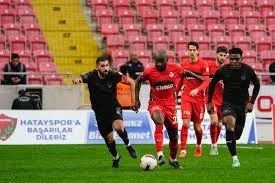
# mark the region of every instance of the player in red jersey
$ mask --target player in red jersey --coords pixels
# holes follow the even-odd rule
[[[210,151],[210,155],[218,155],[217,142],[220,134],[222,123],[222,116],[221,111],[222,101],[223,87],[223,83],[221,80],[216,86],[213,96],[212,101],[214,109],[213,113],[208,112],[210,116],[211,122],[210,126],[210,130],[211,142],[212,142]],[[216,53],[216,61],[208,61],[210,80],[214,76],[216,71],[224,64],[227,57],[228,52],[227,48],[221,46],[217,48]]]
[[[178,162],[176,158],[178,149],[178,124],[176,114],[176,85],[177,81],[181,75],[182,71],[181,67],[179,65],[172,63],[167,63],[167,57],[165,51],[159,51],[154,55],[155,65],[149,67],[145,69],[143,73],[136,79],[136,87],[135,91],[136,97],[135,104],[135,108],[136,112],[140,107],[139,95],[142,82],[148,80],[150,84],[151,89],[150,93],[150,97],[148,109],[150,113],[151,117],[155,124],[155,137],[156,147],[159,164],[160,165],[165,163],[163,152],[163,123],[167,130],[169,137],[170,158],[169,163],[171,166],[177,169],[182,169],[182,166]]]
[[[182,84],[184,84],[184,88],[182,92],[181,99],[181,105],[182,119],[183,121],[181,131],[181,152],[179,157],[186,157],[186,146],[188,135],[188,129],[191,121],[195,122],[194,123],[195,132],[197,140],[196,150],[194,155],[199,158],[202,154],[202,149],[201,144],[203,132],[201,127],[201,123],[203,119],[204,115],[205,107],[204,102],[205,94],[204,96],[205,90],[209,83],[209,70],[207,62],[203,60],[198,57],[198,52],[199,46],[197,42],[188,42],[188,51],[189,59],[183,60],[181,64],[182,68],[186,71],[190,71],[202,77],[195,77],[187,75],[179,81],[177,88],[177,92],[181,91]]]

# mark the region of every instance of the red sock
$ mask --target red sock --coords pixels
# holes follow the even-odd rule
[[[178,141],[176,140],[170,140],[169,144],[170,152],[170,156],[172,159],[176,159],[178,148]]]
[[[217,142],[219,138],[222,126],[219,124],[217,125],[217,129],[216,142]]]
[[[210,127],[210,133],[212,144],[215,144],[217,140],[217,127],[219,127],[215,124],[212,124],[211,122]]]
[[[163,125],[161,124],[156,124],[155,128],[155,132],[154,134],[156,146],[156,151],[162,151],[163,149]]]
[[[195,132],[197,140],[197,145],[200,145],[202,141],[203,130],[201,129],[199,130],[195,130]]]
[[[186,146],[188,135],[188,126],[184,126],[184,124],[181,129],[181,150],[186,150]]]

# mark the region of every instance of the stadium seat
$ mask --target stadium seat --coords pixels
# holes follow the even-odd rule
[[[27,37],[34,36],[38,36],[42,34],[41,28],[40,28],[39,24],[25,24],[23,27],[24,32]]]
[[[124,42],[125,38],[121,35],[109,35],[106,37],[106,41],[107,49],[123,49],[124,47]]]
[[[186,27],[187,26],[191,24],[199,24],[199,12],[197,11],[182,11],[181,13],[180,11],[180,16],[181,16]]]
[[[141,61],[144,66],[145,67],[151,64],[152,60],[152,55],[151,51],[147,50],[139,50],[138,52],[137,50],[138,61],[139,59],[140,63]]]
[[[112,60],[113,60],[113,64],[115,68],[119,69],[121,65],[125,64],[129,59],[129,55],[128,51],[124,50],[115,50],[111,52]]]
[[[187,46],[190,40],[190,37],[188,36],[180,36],[182,37],[177,37],[172,40],[171,41],[173,46],[174,44],[174,49],[176,52],[183,51],[187,50]]]
[[[250,36],[253,41],[258,37],[262,38],[260,37],[265,37],[266,35],[266,27],[263,25],[252,25],[254,24],[248,26],[248,30],[250,34]]]
[[[117,17],[118,15],[119,23],[120,27],[121,27],[126,24],[135,24],[135,12],[131,10],[122,10],[124,11],[119,11]]]
[[[159,37],[164,36],[164,26],[161,24],[150,24],[146,26],[146,30],[148,34],[147,33],[148,39],[148,41],[152,42],[150,41],[153,39]]]
[[[173,2],[174,4],[173,0],[156,0],[156,6],[159,11],[160,15],[161,15],[166,12],[173,11]]]
[[[200,12],[205,26],[208,27],[208,25],[213,24],[219,24],[220,22],[220,15],[218,11],[207,11],[203,12]]]
[[[97,23],[99,27],[100,29],[101,27],[101,25],[104,24],[112,24],[113,22],[113,12],[111,10],[107,9],[98,9],[100,10],[96,10],[96,17]]]
[[[32,8],[31,0],[13,0],[14,6],[15,4],[15,9],[20,10],[18,9],[27,10],[33,9]]]
[[[179,11],[179,12],[188,11],[192,11],[194,8],[194,3],[195,5],[194,1],[190,0],[176,0],[176,5]]]
[[[32,55],[31,51],[28,50],[24,50],[16,53],[19,55],[19,60],[22,62],[28,62],[32,61]]]
[[[159,19],[158,12],[154,11],[146,11],[141,15],[142,17],[143,23],[143,27],[147,27],[147,25],[154,24],[158,24]]]
[[[166,36],[158,36],[160,37],[156,37],[152,38],[153,51],[162,50],[169,50],[169,38]]]
[[[272,43],[275,44],[275,24],[271,25],[269,25],[268,28],[268,30],[272,40]]]
[[[241,24],[237,24],[235,25],[228,25],[228,27],[227,28],[232,40],[236,39],[237,38],[245,36],[246,34],[245,26]]]
[[[30,9],[29,10],[21,11],[23,12],[18,12],[19,20],[20,23],[23,24],[35,24],[37,23],[36,19],[36,15],[34,11]]]
[[[6,37],[13,36],[20,36],[22,34],[21,29],[21,25],[19,24],[4,24],[3,27],[4,35],[5,33]]]
[[[244,51],[242,56],[243,60],[243,62],[249,65],[255,65],[257,62],[257,53],[254,51]]]
[[[129,36],[129,37],[128,41],[130,46],[130,50],[142,50],[140,51],[146,50],[147,46],[147,38],[144,36],[138,35],[140,36]]]
[[[52,62],[47,62],[49,63],[44,62],[40,63],[42,62],[38,63],[38,72],[45,73],[56,73],[56,64]]]
[[[272,0],[257,0],[257,4],[260,12],[262,16],[263,15],[269,13],[267,12],[271,12],[273,11],[274,1]]]
[[[199,46],[199,50],[210,50],[210,47],[211,41],[209,37],[204,36],[202,37],[194,38],[194,40],[198,42]]]
[[[42,36],[44,35],[36,35],[28,37],[27,41],[29,42],[30,49],[32,52],[38,50],[46,50],[47,48],[47,43],[44,37]]]
[[[124,12],[122,11],[129,10],[130,8],[130,0],[112,0],[112,5],[114,10],[115,16],[119,16],[117,15],[121,13],[118,12]]]
[[[177,62],[176,61],[176,57],[175,52],[170,50],[166,50],[166,54],[168,59],[168,62],[173,63]]]
[[[267,65],[273,63],[274,61],[275,55],[275,51],[262,51],[260,54],[260,58],[264,68],[266,68]]]
[[[44,83],[47,85],[63,85],[63,79],[62,75],[54,74],[50,74],[52,75],[45,75],[44,78]]]
[[[11,57],[11,53],[8,51],[4,50],[0,50],[0,63],[6,63],[10,62]]]
[[[52,55],[49,51],[45,50],[35,50],[37,51],[33,51],[33,56],[35,63],[39,64],[40,63],[48,63],[52,62]]]
[[[5,10],[1,10],[0,15],[0,21],[2,22],[0,22],[2,25],[5,24],[15,24],[16,22],[16,14],[14,10],[12,9],[3,9]]]
[[[250,12],[254,11],[254,0],[237,0],[236,3],[237,7],[239,7],[239,11],[241,14],[241,16],[243,16]]]
[[[263,65],[261,63],[257,63],[250,66],[257,72],[263,72],[264,70]]]
[[[102,24],[101,27],[101,33],[105,38],[107,35],[118,34],[119,34],[119,28],[117,24]]]
[[[204,12],[213,11],[214,7],[214,0],[196,0],[196,5],[198,9],[199,12]]]
[[[95,12],[98,10],[103,10],[101,9],[105,10],[108,9],[108,0],[91,0],[91,7],[94,13]]]
[[[135,3],[137,11],[139,16],[141,16],[145,13],[144,12],[150,11],[151,13],[152,9],[153,1],[151,0],[135,0]]]
[[[179,63],[181,63],[183,59],[187,59],[188,57],[188,52],[186,51],[181,50],[177,52],[177,55]],[[187,48],[186,49],[187,51]]]
[[[165,11],[161,13],[161,17],[163,21],[163,23],[165,26],[170,25],[178,25],[179,23],[179,16],[178,11]]]
[[[0,35],[0,51],[3,50],[7,49],[6,48],[6,36],[2,35]]]
[[[249,12],[243,16],[244,20],[244,24],[246,27],[247,28],[252,25],[256,25],[260,24],[260,18],[261,16],[259,12],[253,11],[251,12]]]
[[[211,50],[203,50],[199,52],[199,54],[200,58],[201,58],[208,61],[215,61],[216,59],[216,52]]]
[[[257,38],[253,41],[255,41],[256,51],[258,53],[259,53],[263,51],[271,51],[272,49],[272,42],[270,37],[255,37]]]
[[[251,48],[251,38],[249,37],[244,36],[242,37],[237,37],[233,39],[233,43],[235,47],[239,47],[240,48],[244,51],[249,51]]]
[[[240,13],[237,11],[229,11],[229,12],[222,14],[221,14],[224,21],[224,25],[228,28],[231,25],[236,25],[240,24]]]
[[[34,62],[30,61],[21,61],[24,65],[25,63],[26,71],[29,72],[33,73],[37,71],[37,66]]]
[[[127,40],[128,40],[129,36],[137,36],[141,34],[141,26],[142,28],[141,24],[129,24],[131,25],[126,24],[125,26],[124,24],[122,28],[126,39]]]
[[[234,9],[234,0],[217,0],[216,4],[217,4],[218,9],[219,9],[221,14],[225,12],[233,11]]]
[[[43,83],[43,79],[41,75],[29,74],[31,75],[27,75],[27,84],[32,85],[42,85]]]
[[[0,10],[9,9],[11,8],[11,1],[9,0],[1,0],[0,3]]]
[[[273,12],[268,12],[268,13],[264,15],[265,23],[267,28],[268,28],[273,25],[275,25],[275,12],[271,11]]]
[[[174,40],[174,39],[185,35],[185,29],[184,25],[180,24],[176,25],[167,25],[166,27],[170,40]]]
[[[230,48],[231,46],[231,38],[228,36],[216,36],[218,37],[214,37],[213,40],[214,44],[216,48],[220,46],[225,46],[226,48]]]
[[[27,49],[27,46],[26,37],[21,35],[19,36],[12,36],[12,35],[8,37],[7,38],[10,50],[13,52],[15,52],[22,51]]]
[[[208,26],[208,30],[209,34],[212,39],[215,37],[220,36],[224,36],[225,34],[225,26],[222,24],[211,24],[209,25]]]
[[[205,26],[201,24],[191,24],[187,25],[187,28],[189,36],[193,39],[195,38],[202,37],[205,35]]]

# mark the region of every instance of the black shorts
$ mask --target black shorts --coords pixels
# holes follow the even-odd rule
[[[222,117],[228,116],[231,115],[235,117],[236,119],[236,125],[238,125],[244,127],[245,122],[246,118],[245,106],[234,105],[230,104],[223,104],[222,107]]]
[[[122,110],[121,107],[117,107],[110,110],[103,112],[95,112],[96,119],[99,131],[102,137],[105,138],[109,133],[113,131],[113,129],[112,125],[113,121],[120,119],[123,120],[122,114]]]

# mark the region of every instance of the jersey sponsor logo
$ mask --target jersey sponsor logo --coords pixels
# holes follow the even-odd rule
[[[171,81],[167,80],[164,80],[156,82],[154,87],[155,87],[157,91],[162,90],[168,90],[174,87],[174,83]]]
[[[4,141],[8,139],[13,133],[16,127],[17,123],[17,118],[13,118],[5,115],[6,114],[1,114],[0,117],[0,140]]]

